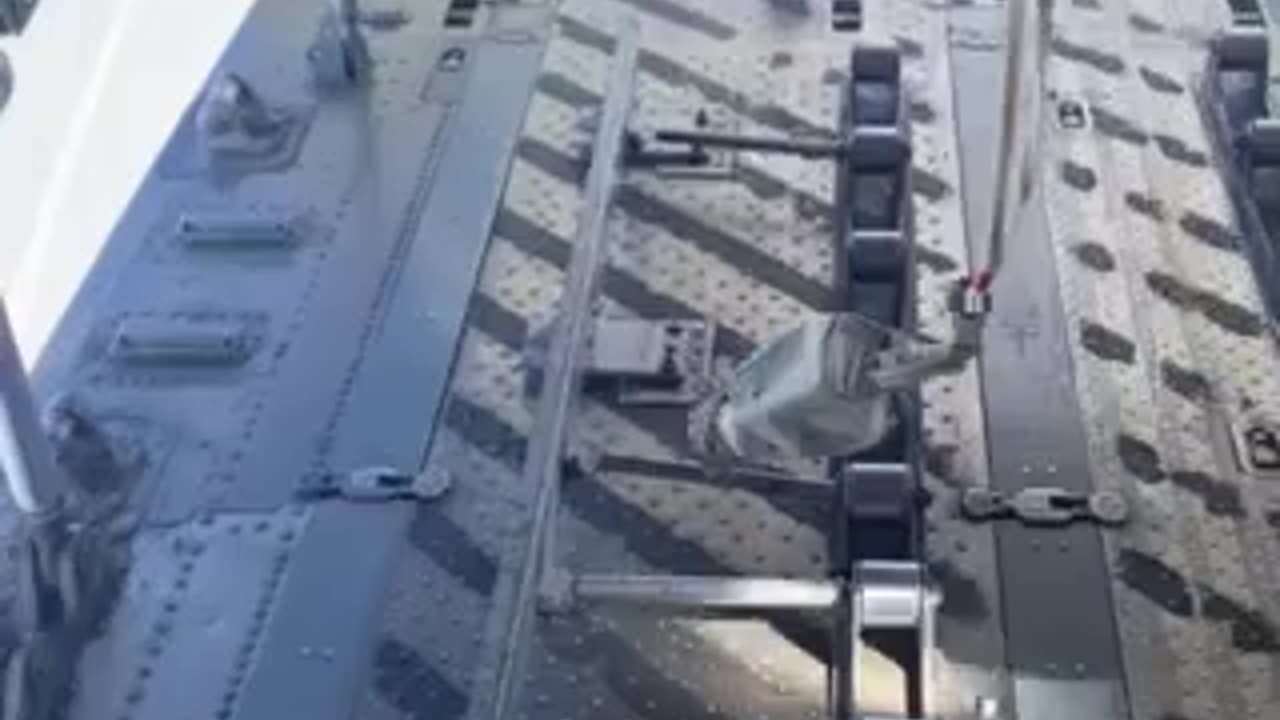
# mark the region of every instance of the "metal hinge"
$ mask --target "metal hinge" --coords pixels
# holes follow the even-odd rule
[[[983,488],[969,488],[962,493],[960,503],[961,515],[972,521],[983,521],[1003,519],[1015,519],[1027,525],[1051,526],[1066,525],[1076,521],[1087,521],[1109,526],[1123,525],[1129,518],[1128,502],[1120,494],[1112,492],[1078,493],[1055,487],[1030,487],[1011,493],[1003,493]]]
[[[369,467],[342,474],[318,474],[305,478],[296,492],[297,497],[308,500],[341,499],[357,502],[381,502],[397,500],[430,501],[440,498],[449,490],[452,484],[451,478],[446,472],[436,469],[415,473],[406,472],[388,467]]]

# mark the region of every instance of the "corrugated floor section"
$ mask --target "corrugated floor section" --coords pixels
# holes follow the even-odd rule
[[[467,485],[506,488],[519,504],[518,474],[531,419],[518,354],[526,332],[551,314],[571,252],[591,114],[601,103],[615,28],[624,13],[639,20],[643,37],[634,125],[687,125],[701,107],[720,125],[746,134],[831,134],[854,36],[830,33],[824,12],[798,16],[762,3],[719,5],[632,0],[625,2],[565,2],[515,161],[455,372],[445,429],[431,457]],[[719,324],[718,354],[736,360],[828,299],[831,168],[825,164],[739,154],[727,182],[680,181],[634,172],[616,194],[602,304],[610,315],[710,317]],[[826,570],[825,507],[816,497],[790,497],[770,487],[708,485],[671,462],[686,459],[685,423],[679,414],[622,408],[587,399],[581,406],[576,438],[606,451],[605,472],[566,484],[562,522],[567,564],[577,569],[817,576]],[[767,621],[670,619],[610,610],[541,622],[525,699],[530,717],[803,717],[823,710],[826,631],[819,621],[782,616]],[[387,648],[365,715],[394,718],[426,709],[452,716],[466,714],[465,704],[421,705],[429,699],[462,697],[479,684],[464,675],[482,617],[502,603],[516,554],[499,540],[487,541],[451,502],[424,512],[424,529],[445,519],[468,531],[433,544],[415,539],[402,568],[386,630]],[[914,2],[874,10],[868,33],[884,40],[900,37],[913,94],[922,317],[929,332],[948,332],[942,292],[965,266],[945,45],[945,16]],[[972,682],[991,686],[991,668],[1000,664],[990,530],[963,526],[940,504],[931,520],[939,577],[951,588],[943,631],[956,652],[949,665],[966,685],[952,689],[957,704],[971,703]],[[931,384],[925,394],[936,491],[957,483],[986,483],[976,375],[968,371]],[[902,711],[901,674],[886,658],[876,657],[865,685],[866,710]],[[455,634],[426,636],[415,618],[461,608]]]
[[[1122,491],[1134,504],[1134,522],[1106,535],[1133,718],[1280,717],[1279,594],[1275,570],[1277,488],[1240,472],[1228,448],[1230,427],[1255,417],[1278,418],[1274,351],[1244,258],[1233,250],[1231,211],[1189,89],[1203,64],[1206,40],[1226,17],[1217,3],[1190,0],[1058,4],[1047,82],[1052,99],[1078,99],[1091,110],[1088,129],[1060,129],[1050,102],[1043,175],[1096,486]],[[770,3],[574,0],[563,5],[497,223],[431,460],[459,479],[459,492],[446,504],[423,509],[402,564],[364,717],[465,716],[473,662],[487,663],[495,646],[486,620],[508,597],[518,525],[471,495],[504,498],[517,517],[526,497],[517,482],[531,415],[521,388],[520,345],[529,328],[550,316],[570,256],[589,115],[599,104],[618,17],[630,13],[644,29],[635,117],[640,125],[686,124],[698,107],[740,132],[830,133],[851,37],[829,33],[823,12],[795,16]],[[736,359],[823,301],[830,269],[826,237],[832,177],[825,166],[743,154],[729,183],[702,184],[633,173],[616,197],[602,303],[609,314],[645,316],[708,316],[720,323],[720,354]],[[714,622],[597,611],[540,623],[525,702],[529,717],[800,717],[822,709],[824,629],[801,619]],[[578,569],[817,574],[825,567],[822,505],[765,488],[712,486],[683,476],[669,462],[685,456],[685,427],[677,418],[584,400],[577,439],[607,450],[615,470],[566,484],[562,521],[569,564]],[[955,519],[953,488],[987,481],[979,383],[972,368],[925,387],[931,487],[938,499],[929,510],[931,564],[946,593],[943,609],[944,709],[970,708],[975,692],[1000,694],[1004,679],[998,581],[990,531]],[[945,333],[942,288],[966,266],[944,8],[929,2],[870,3],[870,35],[897,39],[904,51],[915,142],[915,194],[924,330]],[[868,684],[870,710],[900,710],[896,669],[881,661]],[[418,618],[444,613],[452,618],[449,631],[427,634]]]

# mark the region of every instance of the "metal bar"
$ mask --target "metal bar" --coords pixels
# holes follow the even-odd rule
[[[559,502],[559,486],[566,429],[581,386],[582,349],[591,320],[591,302],[606,254],[604,228],[624,145],[625,123],[632,98],[638,43],[638,28],[633,20],[620,27],[601,123],[594,143],[571,261],[561,299],[561,317],[550,346],[544,377],[522,475],[523,485],[535,489],[530,541],[523,556],[505,651],[499,665],[491,716],[497,720],[512,718],[518,712],[517,699],[531,630],[534,594],[550,581],[557,564],[554,530]]]
[[[67,483],[55,461],[48,441],[39,422],[30,387],[15,340],[4,303],[0,299],[0,465],[3,469],[11,497],[19,510],[30,516],[45,517],[56,514],[61,506]]]
[[[1005,274],[994,279],[992,293],[997,299],[986,326],[1006,331],[985,333],[979,362],[991,488],[1008,493],[1032,483],[1052,465],[1059,483],[1077,492],[1092,492],[1087,444],[1070,362],[1072,324],[1063,311],[1056,261],[1045,207],[1044,188],[1037,182],[1032,188],[1014,241],[1004,247]],[[1111,599],[1111,576],[1097,528],[1079,525],[1052,531],[1062,547],[1050,555],[1037,548],[1043,531],[1006,523],[995,529],[1000,611],[991,631],[1003,630],[1003,643],[992,643],[990,657],[1011,668],[1072,667],[1077,663],[1089,669],[1087,683],[1046,683],[1035,677],[1022,684],[1016,672],[1009,716],[1049,717],[1066,707],[1079,716],[1083,707],[1100,720],[1128,717],[1120,646],[1111,624],[1117,615]],[[1000,55],[954,42],[949,50],[957,131],[966,236],[977,245],[985,241],[999,144],[993,131],[1000,126]],[[1005,32],[1000,10],[957,13],[957,27],[984,35]]]
[[[841,158],[846,152],[846,144],[839,142],[794,140],[790,139],[746,136],[704,131],[666,129],[655,131],[655,138],[661,142],[684,143],[700,147],[716,147],[750,151],[794,154],[809,158]]]
[[[637,603],[646,605],[729,610],[829,610],[836,606],[842,585],[836,581],[751,577],[667,576],[586,574],[575,577],[573,595],[578,600]]]
[[[935,659],[935,652],[937,648],[937,609],[940,599],[931,587],[927,586],[923,590],[923,606],[917,635],[918,645],[919,680],[917,686],[919,690],[920,714],[925,717],[931,717],[936,705],[936,695],[939,688],[936,675],[937,667]]]
[[[591,305],[606,255],[605,225],[624,145],[625,123],[631,100],[637,53],[635,35],[633,31],[625,40],[620,37],[599,132],[595,140],[574,245],[574,250],[561,300],[560,321],[551,342],[544,378],[533,426],[537,430],[530,443],[523,474],[523,480],[541,491],[535,507],[536,521],[535,545],[540,547],[542,574],[557,565],[554,513],[557,506],[561,464],[567,429],[581,386],[583,348],[592,324]]]

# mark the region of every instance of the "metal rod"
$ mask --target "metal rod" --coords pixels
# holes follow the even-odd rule
[[[1028,193],[1023,185],[1034,183],[1034,174],[1027,169],[1035,167],[1039,148],[1039,117],[1045,49],[1048,45],[1048,18],[1043,17],[1038,2],[1012,2],[1008,4],[1007,23],[1008,42],[1005,61],[1001,121],[995,183],[986,257],[981,259],[989,279],[997,274],[1003,263],[1005,243],[1014,232]]]
[[[840,583],[830,581],[774,578],[583,574],[575,578],[574,595],[576,599],[592,601],[625,602],[673,607],[732,610],[830,610],[836,605],[841,589]]]
[[[846,678],[849,706],[848,720],[855,720],[859,711],[861,692],[861,662],[863,642],[862,633],[865,621],[865,615],[857,588],[852,588],[851,593],[851,601],[849,605],[849,617],[848,634],[845,639],[847,656]]]
[[[830,688],[832,716],[837,720],[853,720],[856,711],[858,676],[858,660],[861,637],[861,624],[858,612],[858,604],[855,592],[846,584],[842,588],[833,629],[832,662],[828,669],[828,684]]]
[[[28,380],[15,340],[4,303],[0,299],[0,466],[3,470],[12,499],[20,511],[31,516],[46,517],[59,511],[68,483],[56,464],[51,448],[39,422]]]
[[[506,644],[495,679],[491,717],[500,720],[516,717],[519,690],[532,629],[535,595],[557,568],[555,537],[562,459],[568,425],[581,385],[582,350],[591,320],[591,303],[606,253],[605,222],[624,148],[625,122],[632,99],[637,53],[637,26],[633,20],[620,27],[599,131],[595,137],[573,252],[561,300],[560,320],[551,342],[522,475],[522,484],[535,492],[529,544],[524,551]]]
[[[656,131],[655,138],[661,142],[683,143],[699,147],[716,147],[750,151],[792,154],[810,158],[840,158],[846,153],[846,144],[838,142],[791,140],[793,139],[744,136],[706,131],[665,129]]]
[[[837,502],[833,504],[831,543],[831,574],[843,581],[832,627],[832,660],[828,667],[828,681],[830,710],[836,720],[844,720],[853,716],[856,669],[853,665],[859,630],[855,594],[848,584],[852,574],[854,551],[850,526],[851,518],[849,510],[855,482],[851,473],[836,471],[832,474],[837,487]]]
[[[937,627],[937,609],[940,599],[933,587],[926,585],[923,594],[922,616],[919,625],[918,636],[920,708],[922,717],[931,717],[935,709],[938,684],[936,675],[937,669],[935,658]]]

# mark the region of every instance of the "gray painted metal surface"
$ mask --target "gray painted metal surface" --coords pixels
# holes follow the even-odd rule
[[[304,60],[324,3],[262,0],[223,60],[275,104],[307,118],[294,166],[214,179],[199,173],[190,117],[182,124],[65,317],[34,378],[42,396],[73,388],[140,464],[134,568],[114,618],[85,656],[73,717],[158,717],[481,718],[511,616],[533,494],[519,481],[534,420],[521,389],[523,336],[553,313],[573,245],[590,115],[602,104],[617,27],[631,18],[642,28],[633,124],[640,129],[687,125],[702,107],[718,132],[830,139],[851,36],[832,32],[825,5],[803,16],[778,3],[643,0],[481,5],[467,25],[444,28],[445,3],[416,3],[405,26],[365,30],[375,62],[369,88],[339,95],[314,93]],[[1034,212],[997,290],[982,379],[974,367],[923,388],[927,481],[935,500],[924,512],[932,574],[939,587],[939,710],[971,714],[981,696],[1022,717],[1271,717],[1280,701],[1276,576],[1280,490],[1234,465],[1227,427],[1279,416],[1275,351],[1247,320],[1261,311],[1247,266],[1220,241],[1232,234],[1230,208],[1211,162],[1188,161],[1208,148],[1187,90],[1221,10],[1206,0],[1057,4],[1048,81],[1055,98],[1080,101],[1088,127],[1068,133],[1051,114]],[[706,317],[717,321],[718,354],[736,359],[822,302],[829,292],[832,177],[824,166],[743,151],[726,155],[723,184],[634,173],[619,189],[609,220],[601,312],[626,317]],[[559,527],[565,561],[588,572],[814,576],[827,566],[820,492],[787,498],[767,476],[729,488],[690,472],[683,417],[586,399],[579,401],[569,444],[602,451],[601,472],[565,482]],[[823,710],[825,628],[802,622],[676,618],[604,609],[536,623],[521,708],[531,717],[802,717]],[[901,46],[912,127],[920,325],[927,333],[946,334],[945,289],[968,267],[965,237],[983,237],[995,83],[1000,67],[997,9],[912,2],[866,4],[866,33]],[[1010,489],[1033,483],[1110,489],[1129,497],[1135,519],[1123,530],[1038,530],[966,523],[953,509],[959,487]],[[292,493],[304,475],[380,464],[448,473],[454,490],[432,505],[296,504]],[[241,327],[252,348],[241,363],[118,363],[109,350],[122,322]],[[299,217],[296,243],[240,249],[195,247],[174,236],[180,216],[199,212],[254,218]],[[886,647],[866,657],[861,695],[866,713],[901,713],[903,677]],[[1014,390],[1013,372],[1033,381]]]

